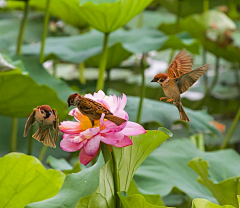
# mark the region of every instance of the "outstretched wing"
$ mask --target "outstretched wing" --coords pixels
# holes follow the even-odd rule
[[[57,112],[54,108],[53,111],[52,109],[54,116],[55,114],[55,121],[53,123],[53,127],[55,130],[54,138],[54,142],[55,144],[58,138],[59,132],[59,120]]]
[[[36,122],[35,117],[35,109],[30,115],[28,119],[27,120],[25,127],[23,136],[26,137],[27,135],[27,133],[31,125],[32,125]]]
[[[170,78],[171,79],[175,79],[180,77],[184,74],[188,73],[188,72],[192,71],[193,60],[190,54],[184,49],[182,49],[174,59],[173,61],[169,66],[167,74]]]
[[[206,64],[188,73],[183,75],[175,80],[179,89],[179,90],[181,94],[188,90],[202,75],[206,73],[206,72],[209,68],[209,64]]]

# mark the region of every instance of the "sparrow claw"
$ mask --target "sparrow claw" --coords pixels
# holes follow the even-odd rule
[[[165,101],[168,103],[173,102],[174,102],[174,99],[169,99]]]
[[[160,101],[164,100],[168,100],[170,98],[165,97],[161,97],[160,100]]]

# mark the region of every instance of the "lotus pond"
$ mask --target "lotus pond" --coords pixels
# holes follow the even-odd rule
[[[240,2],[233,0],[49,0],[0,0],[0,167],[0,208],[162,208],[166,207],[187,208],[232,208],[240,207],[240,121]],[[209,69],[189,90],[181,95],[181,101],[191,122],[180,121],[178,110],[173,103],[160,102],[160,98],[165,96],[160,84],[151,82],[157,73],[166,73],[175,56],[182,50],[186,50],[193,60],[193,70],[209,62]],[[48,105],[57,112],[60,128],[56,143],[50,140],[55,148],[46,146],[32,137],[38,129],[37,122],[29,127],[27,137],[23,136],[26,123],[28,118],[36,107]],[[103,113],[91,123],[88,116],[74,106],[68,107],[68,97],[75,92],[99,103],[116,116],[125,120],[124,124],[118,125],[107,119]],[[57,119],[54,124],[58,133]]]

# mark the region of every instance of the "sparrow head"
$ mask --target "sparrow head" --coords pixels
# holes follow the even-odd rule
[[[48,105],[44,105],[40,106],[39,110],[40,112],[44,118],[47,118],[52,115],[52,110],[50,106]]]
[[[150,82],[159,82],[157,83],[161,84],[166,80],[169,78],[167,74],[161,73],[157,74],[155,77],[154,75],[154,79]]]
[[[67,100],[68,104],[68,107],[72,106],[70,105],[75,105],[76,101],[75,103],[77,97],[78,98],[80,96],[82,96],[77,93],[75,93],[73,94],[68,97],[68,102]]]

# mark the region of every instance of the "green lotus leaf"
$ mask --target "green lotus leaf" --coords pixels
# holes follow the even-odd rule
[[[210,179],[209,176],[210,172],[208,171],[209,165],[208,161],[204,161],[203,162],[201,158],[195,158],[189,162],[188,165],[195,171],[196,171],[199,175],[198,181],[205,186],[211,191],[213,195],[218,201],[220,205],[225,205],[227,204],[236,207],[238,206],[237,194],[238,196],[240,193],[240,187],[239,183],[240,177],[234,177],[227,179],[224,180],[220,182],[216,182],[216,178],[214,178],[214,174]],[[228,170],[226,171],[230,171],[232,170]]]
[[[136,15],[141,12],[144,8],[148,6],[152,0],[130,0],[132,1],[126,0],[80,0],[80,7],[81,11],[80,14],[87,23],[103,33],[109,33],[114,31],[123,26],[131,19]]]
[[[45,169],[39,160],[32,156],[30,156],[20,153],[9,153],[0,159],[0,164],[1,168],[0,175],[0,207],[11,208],[23,208],[29,203],[40,201],[55,196],[53,195],[57,194],[63,182],[65,175],[61,171],[57,171],[52,169],[48,170]]]
[[[234,208],[233,206],[229,205],[221,206],[213,203],[205,199],[194,199],[192,203],[192,208]]]

